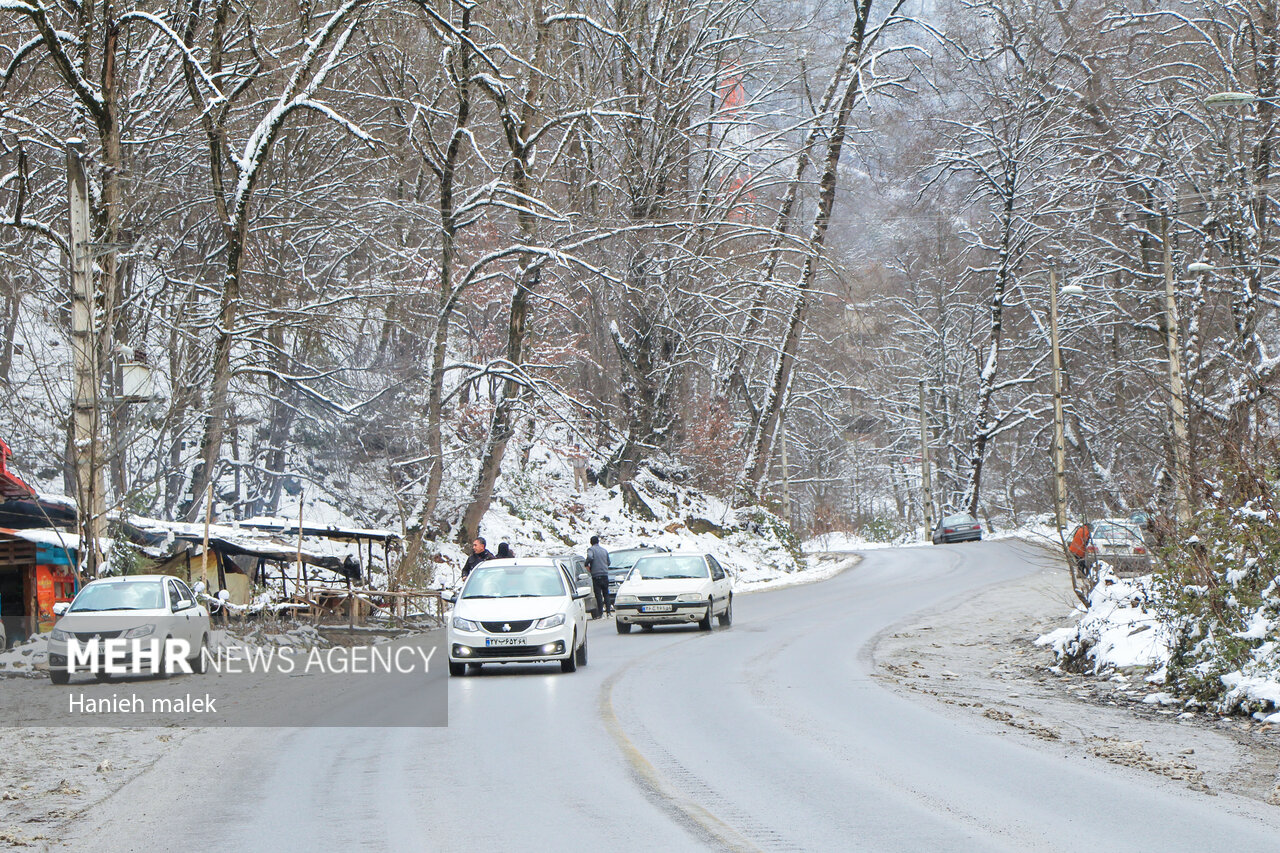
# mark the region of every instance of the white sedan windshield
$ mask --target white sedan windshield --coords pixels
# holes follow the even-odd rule
[[[86,612],[112,610],[149,610],[162,609],[164,605],[164,595],[161,583],[138,581],[95,584],[84,587],[76,597],[70,609],[71,612]]]
[[[633,572],[641,579],[688,579],[709,577],[709,571],[704,559],[699,556],[655,556],[643,558],[637,562]]]
[[[540,566],[520,566],[488,567],[481,565],[471,573],[461,595],[462,599],[487,598],[533,597],[563,596],[567,594],[558,568],[554,565]]]

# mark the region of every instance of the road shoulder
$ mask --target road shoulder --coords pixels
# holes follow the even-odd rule
[[[1047,746],[1063,747],[1092,759],[1155,774],[1203,792],[1230,793],[1280,807],[1280,747],[1276,742],[1276,728],[1244,718],[1223,718],[1213,714],[1187,713],[1142,701],[1160,688],[1144,683],[1141,673],[1120,673],[1105,679],[1052,671],[1053,655],[1033,642],[1043,633],[1068,624],[1075,601],[1065,569],[1045,568],[1016,581],[988,587],[967,598],[921,613],[881,633],[870,647],[877,679],[898,692],[943,705],[950,713],[970,715],[1009,734]]]

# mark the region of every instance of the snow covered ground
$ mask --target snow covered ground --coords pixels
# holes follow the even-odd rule
[[[1095,675],[1108,676],[1116,672],[1141,673],[1150,684],[1161,685],[1165,680],[1165,669],[1170,657],[1172,638],[1167,628],[1157,619],[1153,602],[1157,594],[1151,575],[1129,578],[1116,578],[1105,566],[1098,582],[1090,594],[1088,608],[1077,606],[1075,624],[1045,633],[1036,642],[1052,649],[1060,662],[1073,661]],[[1221,675],[1223,683],[1229,690],[1225,703],[1228,708],[1246,704],[1263,709],[1253,711],[1253,718],[1265,723],[1280,723],[1280,681],[1274,669],[1264,665],[1274,655],[1276,643],[1271,641],[1255,651],[1253,660],[1247,668]],[[1162,691],[1147,698],[1149,703],[1197,708],[1195,700],[1184,700]]]
[[[598,535],[607,551],[647,545],[712,553],[734,572],[739,589],[747,590],[762,585],[774,585],[818,567],[804,560],[785,523],[761,509],[736,510],[717,497],[642,467],[632,482],[636,493],[628,502],[621,488],[592,485],[580,490],[574,487],[572,466],[550,446],[536,443],[530,450],[530,461],[523,472],[504,473],[479,531],[491,552],[506,541],[518,557],[586,552],[591,535]],[[440,543],[435,583],[450,586],[455,584],[467,554],[456,545]],[[811,580],[828,575],[808,575]]]

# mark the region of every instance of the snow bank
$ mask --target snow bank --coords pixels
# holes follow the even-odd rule
[[[1037,644],[1052,647],[1060,662],[1073,669],[1090,671],[1095,674],[1121,669],[1141,668],[1160,669],[1168,659],[1171,637],[1151,606],[1152,594],[1150,575],[1134,578],[1118,579],[1104,563],[1099,579],[1089,597],[1089,607],[1082,612],[1076,625],[1055,630],[1038,638]]]
[[[733,509],[725,501],[666,474],[642,467],[627,489],[594,485],[576,490],[571,465],[548,445],[534,444],[525,470],[503,471],[490,510],[484,517],[479,532],[492,552],[505,540],[517,556],[585,554],[592,534],[600,536],[602,545],[610,551],[646,545],[712,553],[735,575],[738,588],[745,590],[775,585],[792,578],[817,579],[830,576],[831,566],[804,559],[787,525],[763,508]],[[434,584],[455,585],[467,553],[460,547],[439,542]]]

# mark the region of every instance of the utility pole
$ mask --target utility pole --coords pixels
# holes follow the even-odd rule
[[[785,421],[785,411],[784,409],[779,422],[781,445],[781,456],[780,461],[782,477],[782,487],[781,504],[783,520],[791,524],[791,510],[789,490],[789,476],[787,443],[787,433]]]
[[[81,516],[81,555],[89,578],[97,578],[100,563],[99,546],[105,520],[104,489],[99,441],[99,404],[98,400],[99,351],[94,322],[97,302],[93,281],[88,186],[84,163],[84,142],[76,137],[66,142],[69,197],[70,270],[72,304],[73,394],[73,444],[78,504]]]
[[[922,378],[919,382],[919,399],[922,478],[924,519],[925,523],[924,534],[926,541],[930,539],[933,529],[933,498],[931,476],[931,465],[929,445],[928,422],[926,403],[925,382]]]
[[[1179,525],[1184,525],[1190,521],[1191,513],[1189,494],[1190,472],[1190,452],[1185,397],[1180,360],[1180,346],[1178,337],[1179,321],[1172,265],[1168,215],[1165,211],[1161,216],[1165,294],[1165,337],[1167,348],[1173,438],[1174,488],[1175,516]]]
[[[1059,536],[1066,527],[1065,448],[1062,382],[1062,371],[1058,322],[1058,291],[1055,271],[1050,271],[1049,282],[1050,331],[1053,387],[1054,427],[1053,440],[1055,515]]]

